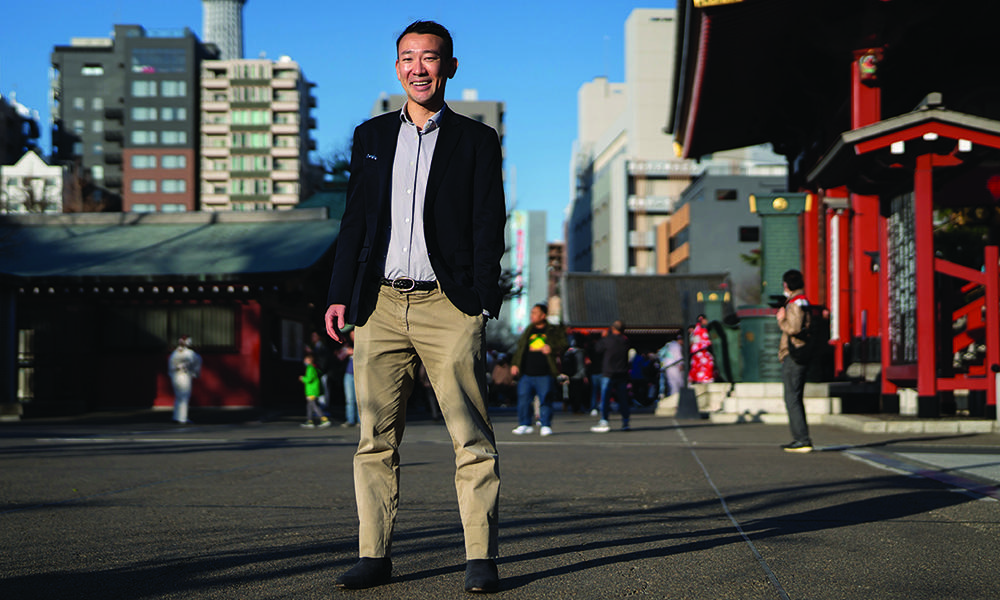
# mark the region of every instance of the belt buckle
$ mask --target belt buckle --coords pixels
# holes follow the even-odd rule
[[[416,287],[416,281],[409,277],[401,277],[393,280],[391,286],[393,289],[404,293],[413,291]]]

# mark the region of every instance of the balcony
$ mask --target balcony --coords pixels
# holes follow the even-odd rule
[[[120,107],[106,107],[104,113],[104,118],[109,120],[113,120],[122,121],[124,116],[124,110]]]
[[[203,123],[201,126],[202,133],[206,134],[225,135],[230,132],[230,128],[228,124],[212,123]]]
[[[114,142],[122,142],[124,138],[122,131],[118,130],[105,130],[103,136],[105,141]]]
[[[275,158],[298,158],[300,154],[300,150],[298,147],[282,146],[275,146],[270,149],[271,156]]]
[[[272,172],[271,177],[274,181],[297,181],[300,175],[298,171],[288,170],[277,170]]]
[[[269,106],[276,112],[298,112],[300,108],[299,104],[297,100],[276,100]]]
[[[211,158],[223,158],[228,157],[230,152],[228,147],[224,147],[208,146],[203,144],[201,148],[201,152],[204,157]]]
[[[201,105],[202,111],[209,112],[226,112],[230,109],[228,100],[223,101],[219,100],[204,100]]]
[[[276,123],[272,125],[271,130],[274,134],[295,135],[299,133],[299,125],[296,123]]]
[[[229,81],[224,78],[214,78],[210,79],[204,78],[201,80],[201,84],[204,89],[228,89],[229,85]]]
[[[294,79],[281,78],[277,78],[270,81],[272,88],[277,89],[297,89],[297,81]]]

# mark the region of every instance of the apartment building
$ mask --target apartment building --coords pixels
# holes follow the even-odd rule
[[[299,65],[287,56],[276,61],[259,59],[207,60],[201,66],[201,168],[200,187],[203,210],[270,210],[291,208],[309,194],[310,165],[307,154],[317,146],[310,135],[317,125],[309,110],[317,105],[312,89],[315,85],[306,79]]]

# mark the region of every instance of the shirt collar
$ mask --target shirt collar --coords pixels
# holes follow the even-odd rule
[[[443,115],[448,108],[447,103],[438,112],[431,116],[420,133],[426,133],[432,131],[440,126]],[[417,127],[410,118],[406,110],[406,103],[400,111],[400,122]]]

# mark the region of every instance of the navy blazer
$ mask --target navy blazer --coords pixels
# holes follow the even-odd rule
[[[493,318],[498,315],[502,300],[499,284],[501,259],[505,248],[504,232],[506,213],[502,176],[502,157],[498,134],[491,127],[445,108],[442,116],[425,192],[424,230],[430,261],[443,292],[458,309],[469,315],[480,315],[485,309]],[[390,223],[391,181],[395,150],[401,121],[399,110],[370,119],[355,129],[346,207],[336,245],[334,264],[328,294],[328,304],[346,304],[346,322],[363,325],[374,308],[384,268]]]

